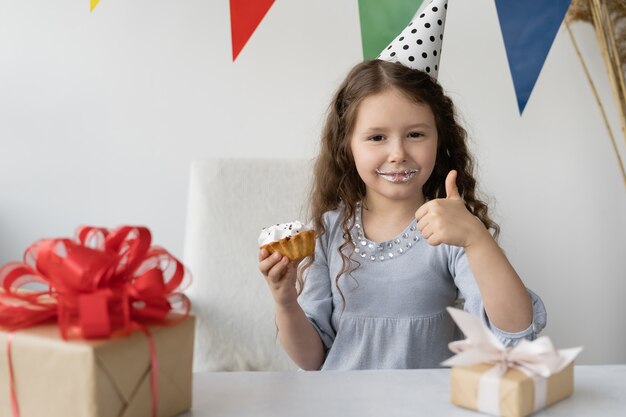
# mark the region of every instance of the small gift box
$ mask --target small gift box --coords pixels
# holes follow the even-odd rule
[[[523,417],[565,398],[573,393],[573,380],[574,360],[583,348],[555,350],[549,338],[544,336],[532,341],[523,340],[512,348],[505,348],[501,343],[477,317],[458,309],[448,308],[449,313],[466,336],[466,340],[451,342],[449,348],[457,354],[441,364],[445,366],[452,366],[451,375],[451,401],[455,405],[493,415],[505,417]]]
[[[191,408],[191,394],[194,318],[189,316],[190,302],[181,292],[189,281],[189,275],[182,264],[164,249],[151,245],[151,234],[146,227],[123,226],[112,231],[102,228],[86,227],[78,228],[76,239],[47,239],[36,242],[26,250],[23,263],[10,263],[0,268],[0,407],[0,416],[27,417],[31,416],[130,417],[134,416],[171,417]]]

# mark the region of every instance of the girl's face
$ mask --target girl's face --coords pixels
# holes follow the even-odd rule
[[[436,158],[438,137],[434,115],[427,104],[415,103],[397,89],[389,88],[382,92],[366,97],[358,107],[356,119],[350,139],[350,146],[357,170],[366,187],[366,195],[368,199],[381,199],[391,201],[413,201],[417,204],[423,203],[422,187],[432,173]]]

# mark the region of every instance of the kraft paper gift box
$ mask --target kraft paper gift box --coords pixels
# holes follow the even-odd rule
[[[555,350],[549,338],[543,337],[531,342],[523,340],[514,348],[505,348],[493,334],[475,317],[461,310],[449,308],[447,309],[468,339],[450,343],[450,349],[457,354],[441,364],[452,367],[451,374],[451,402],[455,405],[493,415],[505,417],[523,417],[572,395],[574,383],[574,360],[583,348]]]
[[[21,417],[136,417],[152,415],[151,372],[150,349],[147,335],[135,330],[130,336],[96,340],[62,340],[58,326],[49,323],[13,332],[11,349],[16,393]],[[190,316],[179,324],[167,326],[148,326],[155,344],[158,361],[157,411],[159,417],[170,417],[191,409],[193,343],[195,318]],[[0,330],[0,417],[12,416],[7,353],[7,332]]]
[[[30,245],[24,253],[23,262],[10,262],[0,267],[0,330],[0,376],[0,416],[42,417],[119,417],[152,416],[169,417],[188,410],[191,405],[191,376],[195,319],[188,316],[191,306],[189,300],[182,292],[189,283],[190,277],[182,263],[161,247],[151,245],[151,233],[147,227],[124,225],[112,230],[90,226],[78,227],[75,238],[42,239]]]
[[[511,368],[502,376],[496,392],[498,407],[498,415],[505,417],[523,417],[535,412],[535,384],[533,378],[518,370]],[[469,367],[453,367],[451,373],[451,400],[453,404],[473,410],[479,410],[478,400],[479,396],[480,378],[494,366],[487,364],[481,364]],[[570,363],[565,369],[545,379],[545,401],[541,408],[546,407],[571,395],[573,391],[573,363]]]

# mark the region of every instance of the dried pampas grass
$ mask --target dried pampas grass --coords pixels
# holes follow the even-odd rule
[[[569,22],[578,21],[592,22],[592,19],[587,0],[572,0],[567,13],[566,17]]]
[[[616,45],[622,71],[626,76],[626,0],[607,0],[594,2],[606,7],[613,31],[612,35]],[[594,24],[591,8],[593,1],[587,0],[572,0],[566,16],[568,22],[582,21]]]
[[[567,14],[565,23],[572,41],[593,91],[604,119],[621,171],[624,183],[626,187],[626,171],[614,136],[609,124],[604,109],[569,26],[569,23],[576,21],[584,21],[592,24],[596,33],[618,109],[624,141],[626,141],[626,0],[572,0]]]

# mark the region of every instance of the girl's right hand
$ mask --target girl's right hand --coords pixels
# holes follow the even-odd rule
[[[259,269],[266,280],[276,304],[282,307],[288,306],[297,302],[297,296],[296,284],[297,268],[299,261],[290,262],[288,257],[277,253],[270,254],[266,248],[259,251]]]

